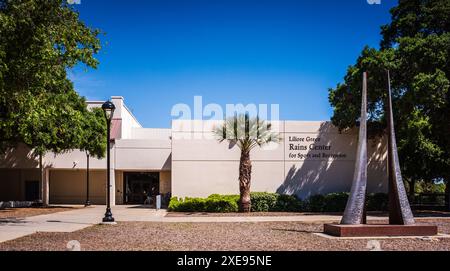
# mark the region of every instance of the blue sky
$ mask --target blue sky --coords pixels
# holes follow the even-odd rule
[[[124,96],[127,105],[145,127],[170,127],[172,106],[178,103],[193,105],[195,95],[203,96],[203,103],[234,104],[280,104],[280,118],[284,120],[329,120],[333,112],[328,102],[328,88],[333,87],[342,80],[348,66],[353,63],[365,45],[378,47],[380,36],[380,26],[390,21],[389,9],[396,5],[397,0],[381,0],[381,5],[369,5],[366,0],[321,0],[272,1],[266,0],[121,0],[81,0],[81,4],[76,6],[82,20],[92,27],[99,28],[106,33],[101,36],[103,48],[98,57],[101,63],[96,71],[78,66],[70,75],[78,92],[89,99],[104,100],[113,95]]]

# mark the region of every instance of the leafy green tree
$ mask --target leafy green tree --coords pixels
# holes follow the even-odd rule
[[[106,122],[102,108],[94,108],[86,113],[83,130],[82,142],[79,149],[86,152],[89,156],[100,159],[105,157],[106,148],[107,144],[106,140],[107,134]]]
[[[240,204],[240,210],[243,212],[251,212],[251,200],[250,196],[251,188],[251,181],[252,165],[250,155],[251,150],[257,147],[261,147],[272,142],[276,143],[280,141],[280,137],[278,133],[273,132],[271,124],[257,118],[250,118],[248,114],[241,114],[241,115],[229,118],[221,125],[215,128],[214,132],[220,142],[227,141],[232,145],[238,146],[241,151],[240,157],[239,172]]]
[[[369,74],[368,110],[369,114],[369,132],[371,137],[383,135],[386,124],[384,112],[387,85],[386,76],[386,69],[391,71],[395,121],[402,172],[411,183],[410,187],[415,187],[414,182],[419,181],[432,182],[439,179],[450,183],[450,123],[447,118],[450,114],[450,96],[449,92],[450,82],[450,0],[400,0],[398,6],[391,10],[392,19],[391,23],[381,27],[382,39],[380,49],[365,47],[355,65],[349,67],[343,83],[337,85],[337,87],[329,90],[329,100],[334,109],[333,123],[343,130],[354,126],[358,117],[362,83],[362,72],[366,70]]]
[[[88,27],[79,19],[79,15],[67,1],[59,0],[0,0],[0,111],[1,115],[0,130],[0,149],[16,146],[22,142],[32,149],[34,154],[41,157],[47,152],[61,153],[74,149],[86,149],[98,156],[102,155],[103,148],[99,147],[103,142],[100,138],[86,132],[86,123],[94,125],[97,132],[103,129],[101,124],[103,117],[96,113],[87,110],[85,101],[74,89],[73,83],[67,78],[67,71],[80,63],[93,68],[97,67],[98,61],[94,56],[100,49],[99,30]],[[91,142],[87,137],[97,141]],[[87,142],[92,143],[86,147]]]

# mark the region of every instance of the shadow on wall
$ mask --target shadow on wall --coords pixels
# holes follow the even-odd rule
[[[169,156],[164,163],[163,167],[161,168],[164,170],[171,170],[172,160],[172,154],[171,152]]]
[[[9,169],[39,168],[39,161],[38,157],[34,157],[30,149],[26,145],[20,144],[16,148],[12,148],[7,150],[4,154],[0,155],[0,168]]]
[[[277,189],[277,193],[282,194],[295,195],[301,199],[305,199],[313,195],[334,193],[341,192],[349,192],[351,188],[353,178],[357,145],[357,131],[344,131],[340,134],[337,130],[330,122],[321,124],[317,137],[321,139],[320,145],[333,146],[329,153],[338,154],[342,154],[341,148],[349,150],[346,158],[329,159],[325,158],[307,158],[303,160],[299,160],[286,161],[286,169],[289,167],[283,184]],[[368,140],[368,193],[387,191],[387,170],[385,161],[386,147],[385,140]],[[306,153],[311,154],[325,153],[321,151],[312,151],[310,150]],[[342,146],[333,151],[333,147],[338,145]],[[289,138],[289,134],[285,134],[286,139]]]

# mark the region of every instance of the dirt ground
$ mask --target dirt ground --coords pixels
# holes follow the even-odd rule
[[[368,250],[368,240],[341,240],[325,238],[314,234],[322,232],[324,226],[320,223],[309,224],[293,222],[247,223],[163,223],[141,222],[127,222],[112,226],[93,226],[77,232],[69,233],[38,233],[0,244],[0,250],[29,250],[33,251],[60,250],[66,250],[68,242],[74,240],[80,243],[81,249],[89,251],[102,250],[127,251],[127,250],[162,251],[263,251],[359,251]],[[379,243],[382,250],[422,251],[450,251],[450,238],[403,238],[401,239],[378,239]],[[450,219],[421,219],[421,223],[428,223],[437,224],[441,233],[450,234]]]

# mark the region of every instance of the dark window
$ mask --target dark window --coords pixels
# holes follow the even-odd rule
[[[39,190],[40,188],[39,181],[26,181],[25,184],[25,200],[28,201],[34,201],[39,200]]]
[[[159,172],[143,173],[137,173],[126,172],[124,175],[124,204],[145,204],[154,205],[155,200],[157,195],[159,195]]]

